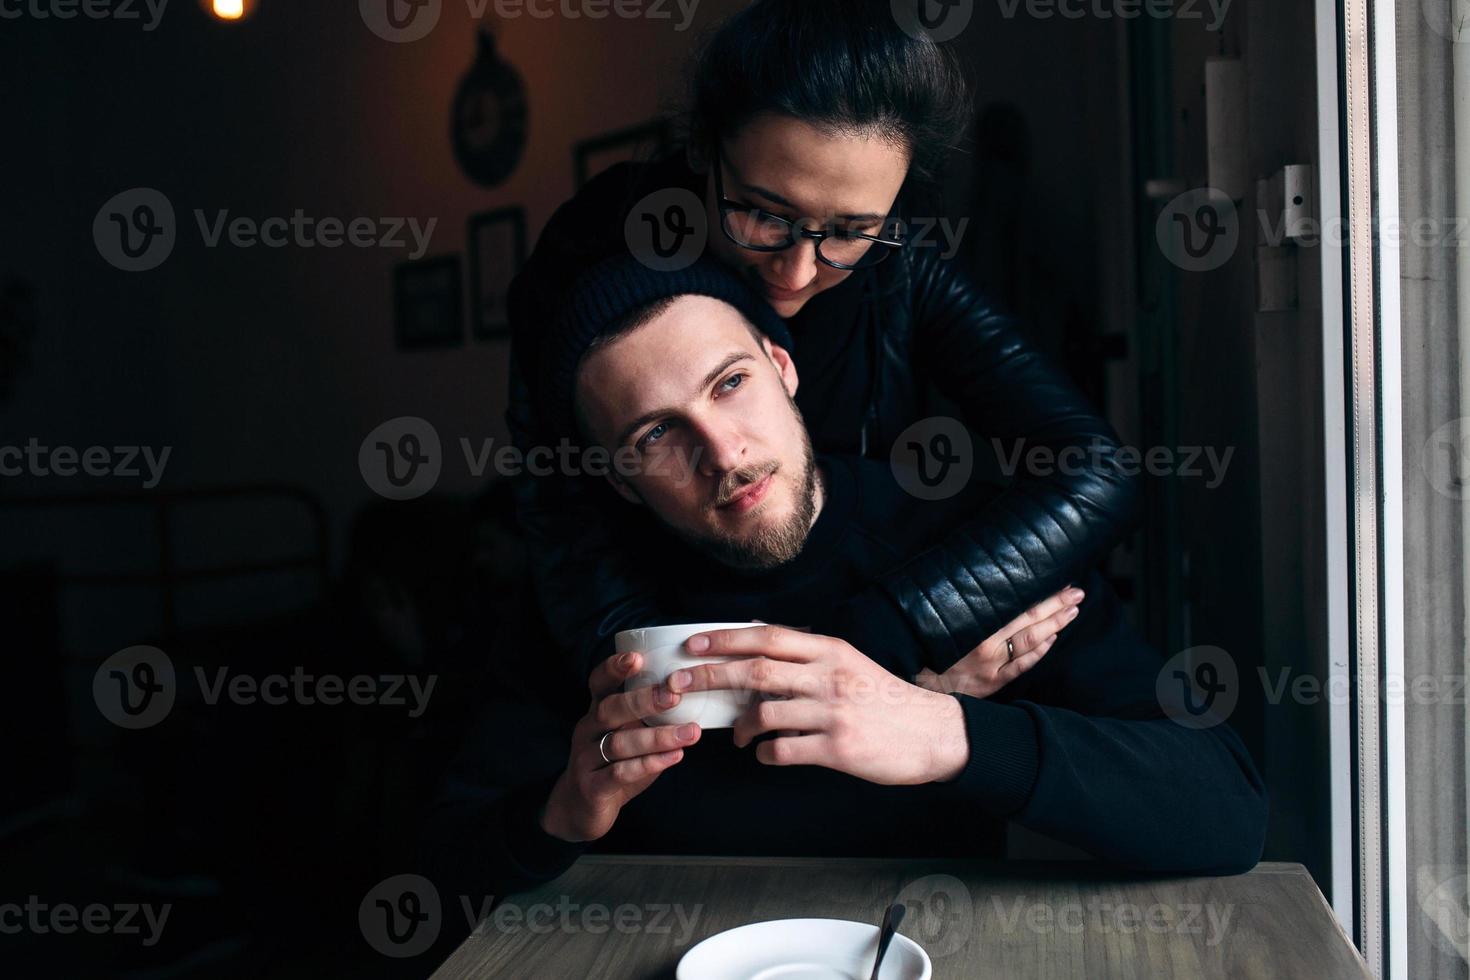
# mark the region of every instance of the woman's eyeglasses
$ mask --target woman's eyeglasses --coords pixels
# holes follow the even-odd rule
[[[907,244],[901,221],[892,217],[884,219],[881,232],[877,235],[853,231],[817,231],[767,211],[734,202],[725,196],[722,173],[723,160],[716,140],[714,159],[714,180],[723,231],[732,242],[744,248],[760,252],[778,252],[794,246],[801,238],[815,241],[817,258],[825,264],[846,271],[861,269],[877,265]]]

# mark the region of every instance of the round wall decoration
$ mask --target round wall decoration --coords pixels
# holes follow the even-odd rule
[[[520,73],[498,55],[494,36],[483,30],[479,35],[477,59],[461,82],[453,105],[452,138],[456,160],[467,176],[481,186],[494,187],[504,182],[520,163],[526,145],[528,122],[527,98]]]

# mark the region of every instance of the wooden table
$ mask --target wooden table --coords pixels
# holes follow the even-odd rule
[[[698,941],[730,927],[780,917],[831,917],[878,923],[885,903],[898,898],[910,907],[902,932],[927,948],[937,978],[1102,978],[1107,977],[1366,978],[1370,975],[1311,878],[1299,864],[1263,863],[1246,875],[1223,878],[1156,877],[1102,870],[1097,865],[929,860],[587,856],[549,886],[505,899],[433,975],[434,980],[498,977],[671,979],[681,956]]]

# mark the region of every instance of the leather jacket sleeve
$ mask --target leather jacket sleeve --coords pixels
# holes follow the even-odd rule
[[[995,451],[1003,471],[1018,462],[1007,488],[952,531],[948,537],[885,576],[873,590],[840,604],[817,625],[856,644],[886,643],[888,658],[910,667],[922,663],[941,673],[1030,606],[1065,587],[1098,562],[1131,529],[1138,515],[1137,477],[1118,464],[1119,438],[1063,373],[1025,339],[1013,319],[995,310],[952,264],[929,250],[913,254],[908,281],[911,337],[890,333],[883,350],[881,372],[891,375],[901,361],[958,406],[968,427],[982,438],[972,449],[977,455]],[[1027,456],[1040,447],[1052,463],[1028,469]],[[902,649],[911,640],[918,648]]]

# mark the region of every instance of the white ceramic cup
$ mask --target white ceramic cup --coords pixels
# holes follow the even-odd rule
[[[631,691],[663,682],[678,669],[745,659],[749,657],[703,656],[690,654],[682,647],[686,640],[697,634],[717,630],[751,628],[760,624],[748,622],[734,623],[724,622],[674,625],[624,630],[615,635],[615,653],[638,652],[644,656],[643,668],[625,682],[625,690]],[[753,699],[754,692],[746,690],[718,690],[683,694],[679,703],[673,708],[645,719],[647,725],[677,725],[694,722],[703,729],[731,728]]]

